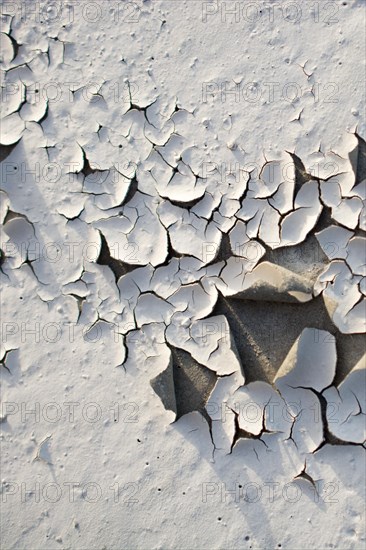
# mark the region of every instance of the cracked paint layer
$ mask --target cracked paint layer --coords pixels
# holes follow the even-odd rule
[[[138,68],[131,45],[126,59],[112,59],[110,67],[121,67],[116,80],[95,60],[98,70],[82,68],[83,79],[78,76],[86,46],[73,25],[50,23],[44,31],[29,26],[10,14],[4,14],[1,36],[2,87],[6,94],[1,121],[1,149],[0,270],[3,316],[0,362],[6,404],[44,399],[45,380],[60,368],[61,390],[46,386],[52,401],[66,403],[78,398],[78,385],[98,403],[108,394],[125,404],[126,431],[137,446],[126,452],[129,462],[137,461],[139,445],[145,445],[144,465],[150,467],[150,456],[169,454],[176,465],[181,458],[211,484],[208,464],[224,483],[235,482],[242,476],[263,481],[264,471],[321,496],[320,481],[327,479],[337,457],[351,461],[365,450],[365,406],[366,216],[365,132],[360,126],[348,127],[338,139],[312,134],[308,141],[286,139],[259,154],[248,135],[248,151],[238,145],[238,113],[223,116],[219,105],[216,118],[184,94],[165,89]],[[56,471],[61,457],[73,452],[49,423],[37,422],[20,447],[31,476],[41,467]],[[119,437],[112,420],[104,420],[105,437],[95,424],[79,445],[86,457],[94,436],[104,452],[100,472],[106,464],[118,470],[112,442]],[[157,32],[166,33],[165,3],[129,3],[147,24],[152,11],[160,22]],[[308,124],[310,91],[301,96],[302,108],[295,114],[285,109],[289,124]],[[7,405],[1,415],[6,441],[12,442],[16,408]],[[48,96],[49,74],[63,92],[57,101]],[[307,82],[314,77],[306,62],[297,64]],[[157,426],[163,438],[147,441]],[[15,477],[13,459],[4,459]],[[148,485],[150,476],[145,471],[140,477]],[[85,82],[85,74],[91,74],[93,83]]]

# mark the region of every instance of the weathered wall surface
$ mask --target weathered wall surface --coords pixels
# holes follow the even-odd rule
[[[64,549],[171,548],[360,548],[364,547],[365,387],[366,222],[365,36],[365,8],[363,0],[305,2],[161,0],[63,2],[1,2],[1,315],[1,461],[3,548]]]

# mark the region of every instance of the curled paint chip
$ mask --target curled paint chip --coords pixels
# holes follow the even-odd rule
[[[324,392],[324,396],[327,402],[327,421],[330,432],[339,439],[348,442],[363,444],[366,439],[366,398],[365,394],[366,374],[366,355],[364,355],[337,388],[333,386],[328,389]]]
[[[329,332],[316,329],[308,328],[303,330],[301,334],[292,347],[276,376],[274,382],[280,387],[287,386],[295,388],[303,387],[306,388],[312,388],[318,392],[322,391],[331,384],[334,379],[337,359],[335,338]]]

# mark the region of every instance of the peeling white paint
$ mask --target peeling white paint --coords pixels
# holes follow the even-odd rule
[[[19,3],[2,3],[1,62],[2,71],[0,261],[2,286],[1,375],[4,544],[10,548],[115,548],[119,547],[186,548],[357,547],[364,540],[361,485],[365,442],[365,357],[352,350],[353,369],[344,374],[344,342],[365,332],[366,289],[365,238],[365,126],[359,117],[363,99],[354,75],[359,73],[359,37],[364,35],[361,0],[328,2],[340,17],[336,24],[320,2],[309,8],[292,2],[302,17],[294,24],[280,1],[282,12],[262,1],[259,21],[247,19],[248,6],[238,3],[241,12],[229,15],[226,3],[146,1],[108,3],[100,0],[90,3],[62,2],[60,17],[50,17],[55,5],[43,5],[36,25],[30,13],[18,14]],[[265,352],[263,307],[287,312],[286,325],[278,327],[282,335],[291,332],[292,313],[306,317],[306,329],[299,328],[287,349],[274,337]],[[51,482],[65,491],[58,500],[45,498],[44,487]],[[270,381],[253,380],[253,356]],[[95,501],[84,490],[88,484],[103,495]],[[301,499],[291,499],[287,485],[300,489]],[[245,307],[254,302],[253,319],[245,319]],[[238,326],[234,327],[222,312],[223,304]],[[72,499],[66,491],[71,482],[78,484]],[[258,499],[251,500],[248,485],[253,485]],[[311,323],[310,308],[322,314]],[[243,343],[250,345],[252,356],[245,357]],[[261,93],[258,100],[248,101],[253,93]],[[270,492],[279,485],[279,499]],[[22,482],[34,491],[24,493]],[[285,95],[295,89],[295,100]]]

